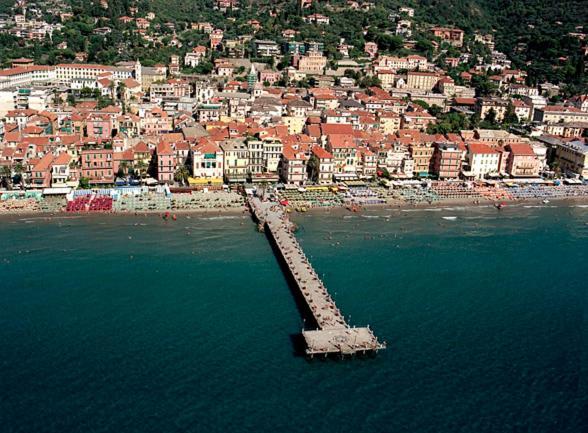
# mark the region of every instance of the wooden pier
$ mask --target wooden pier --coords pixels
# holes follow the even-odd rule
[[[312,357],[316,355],[328,356],[329,354],[350,355],[361,353],[375,352],[386,347],[385,343],[380,342],[369,327],[358,328],[349,326],[307,258],[292,232],[293,226],[279,204],[275,202],[263,201],[256,197],[251,197],[248,201],[253,215],[260,225],[273,240],[296,285],[306,303],[318,327],[314,330],[303,330],[302,334],[306,344],[306,354]]]

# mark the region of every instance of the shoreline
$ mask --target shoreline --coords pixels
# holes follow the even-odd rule
[[[4,212],[0,213],[0,221],[8,219],[21,218],[45,218],[45,219],[74,217],[76,218],[89,216],[90,217],[142,217],[161,216],[167,213],[171,216],[181,217],[192,216],[251,216],[246,204],[241,207],[164,210],[145,210],[134,212],[64,212],[24,211]],[[399,201],[377,204],[362,205],[357,212],[350,211],[344,206],[322,207],[309,208],[306,212],[293,212],[289,215],[320,214],[340,213],[359,214],[380,210],[396,210],[400,211],[414,209],[445,209],[455,207],[462,207],[466,209],[470,209],[494,207],[497,202],[489,200],[455,199],[448,199],[430,203],[426,202],[413,204]],[[588,197],[566,197],[550,199],[548,204],[543,203],[543,199],[501,200],[500,202],[505,204],[505,208],[514,207],[521,205],[533,205],[547,207],[551,204],[564,203],[588,205]]]
[[[331,207],[323,207],[309,208],[305,213],[298,212],[293,212],[293,214],[300,215],[305,214],[317,214],[328,213],[332,211],[344,211],[350,214],[356,213],[359,214],[369,211],[382,210],[408,210],[412,209],[416,210],[421,209],[445,209],[457,207],[462,207],[468,209],[485,208],[494,207],[498,201],[484,200],[460,199],[448,199],[430,203],[426,202],[422,203],[413,204],[405,202],[393,202],[378,204],[370,204],[361,206],[358,212],[349,211],[345,206]],[[552,204],[563,203],[572,203],[588,205],[588,197],[565,197],[550,199],[548,204],[543,203],[543,199],[538,199],[500,200],[500,203],[505,203],[505,208],[514,207],[521,205],[539,205],[543,207],[548,207]]]
[[[0,213],[0,221],[4,219],[9,219],[13,217],[28,218],[37,217],[51,219],[51,218],[84,217],[148,217],[155,216],[160,217],[168,212],[170,217],[174,215],[179,216],[205,215],[226,216],[239,216],[237,215],[249,216],[249,211],[245,205],[241,207],[225,208],[180,209],[178,210],[147,210],[128,212],[97,211],[87,212],[68,212],[64,211],[56,212],[32,211],[24,211],[4,212]]]

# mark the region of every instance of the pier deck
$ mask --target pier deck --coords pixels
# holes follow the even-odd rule
[[[386,348],[385,343],[380,343],[369,327],[357,328],[349,326],[309,261],[292,233],[293,226],[279,204],[274,202],[262,201],[256,197],[251,197],[248,202],[254,215],[273,239],[282,258],[287,265],[291,275],[304,299],[318,327],[316,330],[305,330],[302,333],[307,346],[306,353],[311,356],[318,355],[339,354],[343,355],[376,351]]]

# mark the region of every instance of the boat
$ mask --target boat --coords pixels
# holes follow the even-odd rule
[[[541,202],[544,204],[547,204],[551,202],[547,199],[545,199]]]

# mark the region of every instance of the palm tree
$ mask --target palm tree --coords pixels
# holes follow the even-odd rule
[[[137,166],[136,168],[139,174],[139,177],[144,178],[145,171],[147,168],[147,166],[145,162],[141,159],[139,159],[138,163],[137,161]]]
[[[119,167],[124,171],[122,172],[126,175],[128,172],[129,165],[127,161],[122,161]]]
[[[116,97],[121,100],[124,99],[126,86],[122,81],[118,83],[118,85]]]
[[[307,173],[308,177],[311,181],[312,182],[316,183],[318,180],[319,173],[320,163],[319,159],[313,154],[308,161],[307,166]]]
[[[24,168],[21,162],[17,162],[15,165],[13,170],[14,170],[15,177],[19,177],[17,178],[19,179],[17,183],[22,184],[22,174],[24,170]]]
[[[62,102],[60,94],[59,89],[55,88],[52,93],[53,93],[53,103],[56,108],[60,106]]]
[[[190,174],[186,166],[182,165],[176,171],[174,175],[174,177],[175,181],[183,185],[188,184],[188,179]]]
[[[2,183],[7,189],[10,185],[12,180],[12,169],[10,166],[6,165],[1,167],[3,168],[2,169],[0,173],[0,177],[2,178]]]

